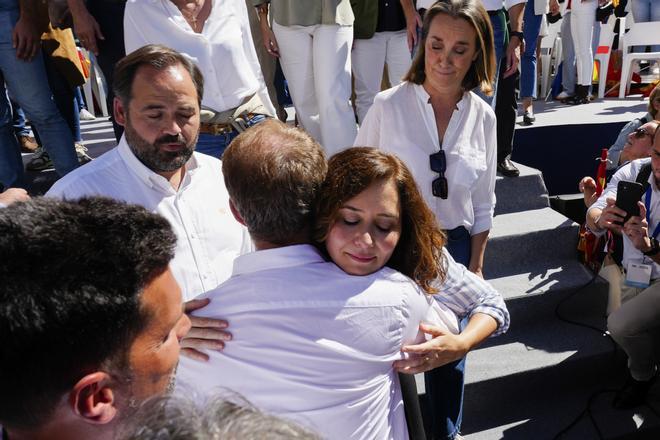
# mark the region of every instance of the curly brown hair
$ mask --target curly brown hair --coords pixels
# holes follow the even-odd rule
[[[436,293],[437,289],[433,287],[435,280],[443,280],[446,272],[446,263],[441,250],[446,242],[446,237],[439,227],[435,217],[422,198],[411,172],[398,157],[371,147],[353,147],[336,154],[329,160],[327,177],[321,187],[316,212],[316,219],[313,238],[323,249],[329,230],[337,219],[340,208],[349,200],[362,192],[374,183],[384,180],[392,180],[395,184],[399,195],[401,210],[401,237],[387,265],[412,279],[427,293]]]

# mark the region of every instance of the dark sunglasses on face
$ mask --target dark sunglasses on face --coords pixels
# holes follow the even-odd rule
[[[448,195],[448,182],[444,174],[446,170],[446,159],[444,150],[441,150],[429,156],[431,170],[439,174],[437,178],[432,181],[432,191],[434,196],[443,199],[447,199]]]
[[[653,137],[653,134],[649,133],[643,128],[641,128],[641,127],[636,129],[632,132],[635,137],[639,139],[643,138],[645,136]]]

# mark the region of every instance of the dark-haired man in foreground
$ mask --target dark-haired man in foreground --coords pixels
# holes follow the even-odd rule
[[[191,326],[181,307],[181,292],[168,266],[173,256],[176,238],[166,220],[139,207],[101,198],[91,198],[73,202],[41,198],[0,209],[0,336],[0,423],[7,431],[11,440],[47,438],[103,440],[113,438],[116,428],[146,398],[166,392],[172,385],[180,350],[179,341]]]

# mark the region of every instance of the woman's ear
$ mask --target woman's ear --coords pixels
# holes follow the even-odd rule
[[[115,391],[111,386],[112,382],[110,376],[106,373],[101,371],[88,374],[79,380],[74,386],[70,393],[70,402],[73,412],[89,423],[96,424],[105,424],[110,422],[116,417],[117,411]]]

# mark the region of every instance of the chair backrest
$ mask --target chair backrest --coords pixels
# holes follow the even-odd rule
[[[624,54],[628,52],[630,47],[635,46],[643,46],[660,44],[660,22],[646,22],[634,23],[628,32],[623,37],[623,50]]]
[[[547,49],[548,51],[552,49],[555,43],[555,41],[560,31],[561,21],[548,25],[548,34],[542,38],[540,45],[541,49]]]

